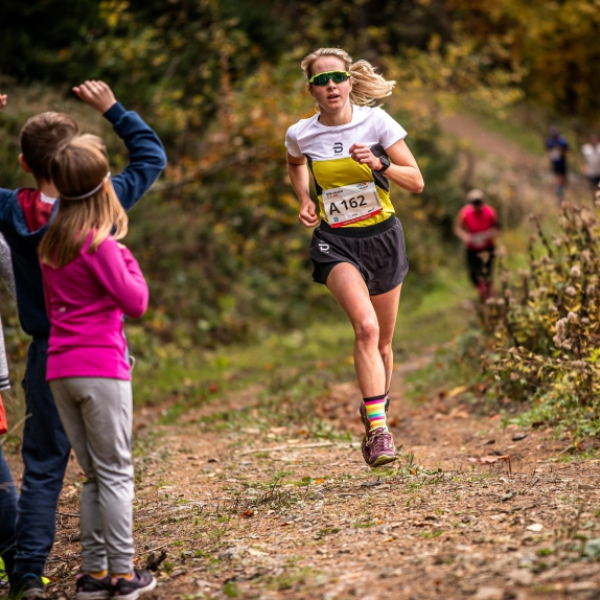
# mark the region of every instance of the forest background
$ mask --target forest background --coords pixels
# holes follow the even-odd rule
[[[440,136],[438,117],[457,109],[509,120],[515,106],[529,106],[530,128],[539,133],[540,145],[548,125],[558,119],[581,139],[600,116],[600,80],[593,72],[600,58],[600,0],[527,1],[523,0],[285,0],[107,0],[49,0],[32,3],[4,0],[0,6],[3,49],[0,58],[0,91],[9,94],[9,106],[0,119],[0,182],[3,187],[33,184],[17,167],[19,129],[28,116],[50,108],[73,111],[83,129],[104,134],[117,170],[126,164],[126,154],[105,123],[76,101],[68,89],[86,78],[107,80],[124,106],[137,111],[160,133],[170,161],[165,174],[132,213],[127,243],[139,260],[150,286],[152,302],[145,319],[127,326],[130,343],[146,374],[168,361],[182,362],[193,348],[214,348],[235,342],[252,342],[277,331],[300,330],[310,321],[341,318],[323,286],[312,285],[307,247],[311,233],[297,223],[297,203],[286,174],[284,136],[287,126],[315,111],[298,65],[303,56],[318,46],[343,46],[355,59],[367,58],[398,86],[385,108],[409,131],[408,143],[419,162],[427,184],[419,197],[398,190],[393,199],[406,233],[411,262],[410,286],[414,303],[432,292],[439,270],[462,255],[459,245],[452,238],[451,225],[467,188],[476,183],[459,145]],[[2,314],[13,364],[22,364],[26,343],[14,313]],[[507,191],[501,181],[489,186],[490,200],[500,202]],[[524,216],[516,209],[514,220]]]

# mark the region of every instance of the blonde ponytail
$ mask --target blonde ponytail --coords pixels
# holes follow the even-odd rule
[[[376,72],[369,62],[361,59],[354,64],[349,54],[340,48],[321,48],[308,54],[301,63],[301,67],[307,79],[313,77],[312,66],[317,59],[324,56],[334,56],[344,63],[344,67],[352,76],[352,89],[350,93],[350,103],[358,106],[372,106],[376,100],[384,98],[391,95],[396,82],[387,80]]]

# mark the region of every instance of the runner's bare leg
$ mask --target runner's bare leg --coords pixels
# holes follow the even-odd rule
[[[362,277],[356,268],[348,263],[340,263],[334,267],[327,279],[327,286],[349,318],[355,333],[354,358],[354,366],[360,389],[364,398],[372,397],[384,394],[387,390],[386,384],[387,380],[386,369],[379,349],[380,331],[377,315],[366,285]]]
[[[392,290],[381,295],[371,296],[371,302],[377,316],[380,331],[378,348],[383,362],[386,374],[386,385],[385,392],[390,389],[391,381],[393,370],[393,354],[392,343],[396,322],[402,286],[402,283]]]

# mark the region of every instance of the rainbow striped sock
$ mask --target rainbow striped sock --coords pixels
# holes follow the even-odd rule
[[[366,398],[363,399],[365,406],[367,415],[370,425],[370,432],[377,428],[382,428],[386,431],[388,430],[386,422],[385,404],[387,395],[384,395]]]

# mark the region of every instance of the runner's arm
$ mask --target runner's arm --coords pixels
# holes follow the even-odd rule
[[[419,193],[423,191],[424,187],[424,181],[422,175],[415,159],[404,140],[399,140],[385,150],[392,162],[390,166],[385,172],[385,177],[400,187],[414,193]],[[379,171],[382,166],[380,159],[373,154],[368,146],[361,144],[353,144],[350,149],[350,155],[356,162],[367,165],[374,171]]]
[[[463,243],[468,244],[471,240],[471,236],[464,227],[463,219],[462,214],[462,209],[456,217],[454,223],[453,230],[455,234]]]
[[[315,204],[310,196],[309,175],[305,156],[295,157],[287,152],[287,167],[292,186],[300,202],[301,206],[299,217],[299,221],[306,227],[315,227],[319,221]]]

